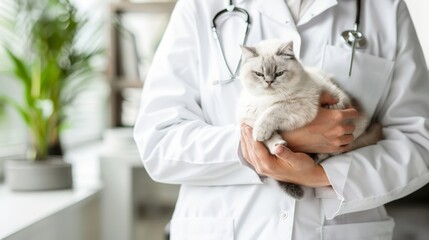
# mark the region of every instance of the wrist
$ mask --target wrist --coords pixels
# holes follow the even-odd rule
[[[313,178],[312,184],[313,186],[311,187],[322,187],[331,186],[331,184],[328,178],[324,169],[320,164],[316,164],[314,170],[312,174]]]

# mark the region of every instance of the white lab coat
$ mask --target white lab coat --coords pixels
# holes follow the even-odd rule
[[[234,4],[248,10],[252,23],[247,45],[251,45],[263,39],[276,38],[293,41],[297,55],[305,65],[318,67],[332,74],[339,84],[360,100],[368,114],[383,123],[385,139],[376,145],[363,148],[331,158],[322,163],[333,187],[313,189],[305,188],[305,198],[297,202],[283,193],[272,179],[263,180],[240,156],[240,129],[235,118],[235,104],[241,88],[239,81],[224,85],[212,85],[212,81],[230,78],[210,29],[212,17],[225,6],[226,1],[214,0],[179,0],[154,60],[143,91],[142,106],[135,128],[134,134],[145,168],[155,181],[182,185],[171,224],[172,239],[261,240],[293,239],[298,240],[327,239],[391,239],[394,223],[385,211],[383,204],[402,197],[421,187],[429,181],[429,97],[429,79],[424,58],[405,3],[401,0],[362,0],[361,30],[367,39],[368,47],[357,50],[351,79],[347,78],[351,51],[340,39],[340,32],[353,27],[356,11],[355,0],[317,0],[296,25],[283,0],[236,0]],[[240,17],[230,17],[227,22],[220,18],[218,26],[229,64],[233,70],[240,56],[240,45],[244,25]]]

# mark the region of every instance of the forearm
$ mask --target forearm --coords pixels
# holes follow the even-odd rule
[[[141,155],[141,158],[149,174],[154,180],[167,183],[180,184],[205,185],[223,185],[244,184],[261,183],[259,176],[250,168],[241,164],[238,155],[238,148],[240,134],[236,126],[232,125],[226,126],[212,126],[204,122],[196,115],[181,109],[166,115],[165,111],[149,112],[142,111],[135,128],[135,139]],[[148,104],[152,104],[150,100]]]
[[[402,142],[388,147],[393,142],[385,141],[377,146],[372,146],[359,149],[344,155],[336,156],[323,162],[322,163],[327,175],[331,182],[333,188],[320,190],[329,191],[333,192],[329,194],[319,193],[316,188],[316,197],[320,197],[327,216],[330,219],[338,215],[353,212],[366,210],[377,207],[405,196],[425,185],[429,180],[428,164],[423,156],[421,151]]]

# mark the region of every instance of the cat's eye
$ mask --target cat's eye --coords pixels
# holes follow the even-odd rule
[[[275,77],[278,77],[284,74],[285,71],[279,71],[281,72],[276,72],[275,75]]]
[[[264,77],[264,74],[260,72],[254,71],[255,75],[259,76],[260,77]]]

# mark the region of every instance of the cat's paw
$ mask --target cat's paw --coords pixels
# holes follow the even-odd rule
[[[275,155],[276,153],[277,146],[282,145],[287,146],[287,142],[285,140],[281,139],[277,139],[273,137],[272,138],[264,142],[272,155]]]
[[[267,140],[270,139],[273,134],[273,131],[267,128],[261,127],[255,127],[253,130],[253,139],[256,141],[262,142]]]

